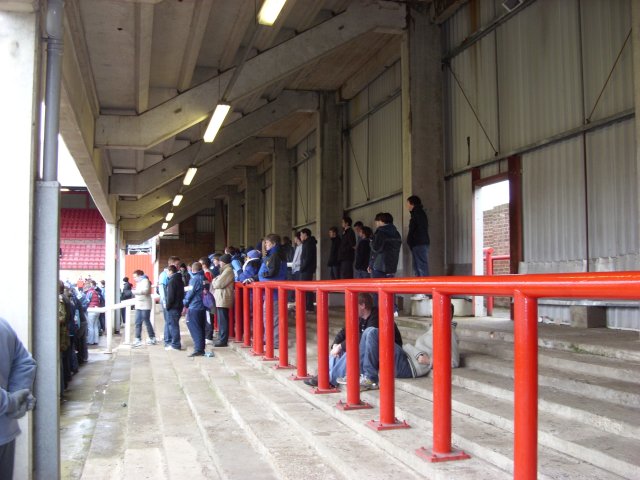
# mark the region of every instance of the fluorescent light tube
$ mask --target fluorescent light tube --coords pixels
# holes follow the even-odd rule
[[[265,0],[258,14],[258,23],[262,25],[271,26],[274,24],[282,9],[284,5],[286,0]]]
[[[173,212],[169,212],[166,216],[166,218],[165,218],[167,222],[171,221],[172,217],[173,219],[174,214]]]
[[[183,198],[183,195],[181,194],[177,194],[179,195],[176,195],[172,203],[174,207],[175,206],[178,206],[181,202]]]
[[[164,232],[162,231],[158,234],[161,238],[164,234]]]
[[[190,185],[192,181],[195,176],[198,169],[195,167],[190,167],[187,171],[185,176],[183,180],[183,184],[186,185]]]
[[[168,223],[166,222],[164,222],[161,227],[162,230],[164,230],[168,227]]]
[[[206,130],[203,138],[204,142],[212,143],[223,123],[225,118],[230,110],[231,106],[224,104],[218,104],[213,114],[209,124]]]

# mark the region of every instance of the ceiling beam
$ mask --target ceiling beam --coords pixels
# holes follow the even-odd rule
[[[129,174],[120,174],[112,175],[110,182],[110,193],[120,195],[145,195],[164,184],[184,174],[189,167],[194,165],[201,166],[213,158],[222,154],[231,148],[256,134],[266,127],[296,112],[303,111],[316,111],[318,107],[318,95],[313,92],[303,92],[285,91],[277,99],[240,119],[222,128],[215,142],[207,144],[201,141],[195,143],[135,175]]]
[[[141,113],[148,109],[149,101],[150,70],[151,66],[151,56],[153,32],[154,5],[145,3],[135,5],[135,21],[136,25],[135,34],[135,64],[136,112]]]
[[[178,82],[178,91],[182,92],[190,88],[199,53],[208,22],[213,2],[213,0],[201,0],[195,3],[187,41],[184,51],[185,52],[180,71]]]
[[[404,29],[406,21],[405,5],[393,2],[357,0],[353,2],[348,10],[301,34],[248,60],[230,93],[229,100],[232,104],[281,79],[299,70],[370,30],[399,33]],[[97,119],[95,145],[101,147],[146,149],[207,118],[214,109],[233,74],[233,69],[207,81],[150,110],[136,116],[102,115]]]
[[[211,180],[220,181],[220,177],[234,167],[241,166],[249,158],[258,153],[273,153],[273,140],[269,138],[256,138],[249,139],[200,168],[196,176],[196,181],[182,192],[186,196],[193,197],[193,190],[204,184],[210,188]],[[182,178],[179,178],[136,201],[130,200],[125,200],[118,202],[118,215],[127,216],[143,216],[167,203],[171,202],[182,186]]]

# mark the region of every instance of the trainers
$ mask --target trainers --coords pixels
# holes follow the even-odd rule
[[[156,345],[157,343],[157,341],[155,337],[151,337],[153,338],[149,338],[146,343],[148,345]]]
[[[394,311],[394,317],[398,317],[399,316],[399,312],[398,311]]]
[[[313,376],[309,378],[304,380],[304,383],[309,386],[316,387],[318,386],[318,378],[317,376]]]
[[[167,351],[168,351],[172,349],[173,348],[169,345],[168,345],[163,348]]]
[[[361,375],[360,378],[360,389],[363,390],[367,390],[378,389],[378,385],[375,382],[363,375]]]
[[[424,300],[428,298],[427,297],[425,294],[416,294],[411,297],[411,300],[418,301]]]
[[[213,345],[214,341],[213,343],[213,340],[209,339],[206,339],[205,342],[206,345]]]
[[[347,380],[346,376],[344,377],[338,377],[337,379],[337,383],[341,385],[345,385],[347,384]]]
[[[142,346],[142,344],[141,339],[136,339],[133,344],[132,347],[134,347],[134,348]]]

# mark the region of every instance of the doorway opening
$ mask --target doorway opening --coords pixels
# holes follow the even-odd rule
[[[511,273],[511,243],[510,220],[510,189],[509,180],[503,177],[476,187],[474,193],[474,254],[473,275],[501,275]],[[509,317],[511,301],[510,297],[489,297],[475,296],[474,301],[474,316],[490,316]]]

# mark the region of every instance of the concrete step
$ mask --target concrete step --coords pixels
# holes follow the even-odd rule
[[[239,478],[274,479],[278,477],[268,461],[264,457],[251,443],[222,401],[205,381],[199,377],[197,364],[186,356],[186,352],[166,351],[155,348],[152,355],[153,375],[163,420],[164,441],[171,453],[170,471],[172,478],[180,479],[185,478],[194,479],[205,473],[204,478],[219,478],[228,479]],[[185,445],[192,439],[194,445]],[[241,454],[242,461],[237,460]]]
[[[315,451],[316,463],[320,461],[332,465],[342,478],[400,478],[415,479],[419,478],[414,471],[395,460],[381,456],[381,451],[357,436],[320,410],[297,395],[284,385],[274,381],[271,367],[273,363],[262,362],[259,358],[249,357],[244,350],[245,359],[232,350],[217,352],[217,357],[222,363],[217,367],[201,362],[203,372],[212,383],[217,381],[220,369],[225,369],[235,375],[238,382],[245,386],[252,396],[262,405],[263,411],[275,412],[284,428],[303,439],[291,451],[300,450],[305,445],[311,446]],[[264,369],[256,369],[251,363],[261,364]],[[301,472],[297,478],[310,478]],[[284,371],[282,375],[289,375],[290,371]],[[325,473],[321,478],[328,478]]]
[[[640,405],[640,384],[581,373],[567,372],[553,368],[540,366],[538,372],[538,382],[540,386],[546,386],[587,398],[592,398],[614,403],[622,406],[635,405]],[[513,365],[505,361],[488,355],[475,353],[467,353],[464,357],[465,366],[473,369],[489,372],[513,379]]]
[[[640,384],[640,363],[610,358],[588,354],[540,348],[538,361],[540,366],[557,368],[569,372],[580,374],[586,374],[636,383]],[[460,341],[461,349],[468,352],[475,352],[487,354],[506,360],[514,360],[513,344],[494,341],[489,342],[473,340],[463,337]]]
[[[259,385],[261,377],[265,385],[257,388],[256,395],[266,396],[274,389],[273,380],[284,386],[289,395],[294,395],[300,403],[300,396],[306,404],[314,406],[321,411],[321,418],[338,427],[341,423],[350,428],[345,434],[350,441],[366,439],[387,454],[378,456],[364,462],[368,465],[375,459],[383,464],[375,466],[371,478],[388,478],[382,474],[395,459],[402,462],[427,478],[450,479],[489,479],[510,478],[507,473],[478,458],[459,462],[429,463],[424,461],[415,454],[415,449],[426,444],[431,436],[430,432],[417,428],[395,430],[378,433],[366,426],[366,422],[376,415],[377,411],[359,410],[344,412],[336,408],[337,399],[344,400],[344,392],[326,395],[317,395],[308,387],[301,382],[291,381],[289,371],[275,370],[269,364],[247,354],[246,349],[240,352],[253,366],[254,372],[240,373],[247,376],[248,384]],[[312,432],[315,430],[304,423],[304,417],[293,418],[297,410],[292,408],[292,413],[287,413],[286,400],[277,398],[264,401],[273,407],[282,409],[283,414],[295,421],[303,431]],[[345,478],[364,478],[363,472],[347,474]],[[336,462],[345,455],[344,451],[338,450]],[[389,478],[407,478],[394,472]],[[224,361],[228,362],[228,356],[224,355]],[[340,469],[349,468],[349,463]],[[331,454],[323,451],[323,456]]]
[[[546,451],[540,450],[540,464],[554,464],[552,478],[564,478],[560,474],[566,467],[571,471],[580,471],[583,478],[604,478],[607,471],[626,478],[633,478],[639,467],[640,459],[637,455],[640,448],[640,440],[604,432],[598,427],[556,414],[557,409],[554,404],[540,400],[539,407],[538,438],[541,447],[545,447]],[[454,386],[452,390],[452,407],[454,411],[501,429],[513,438],[513,409],[512,392],[504,398],[461,387]],[[397,392],[401,391],[431,401],[432,397],[432,386],[431,377],[407,380],[401,379],[396,380],[398,409],[405,410],[404,404],[412,404]],[[460,446],[465,445],[465,441],[459,440]],[[556,458],[557,454],[567,458]],[[463,447],[472,451],[472,447]]]

